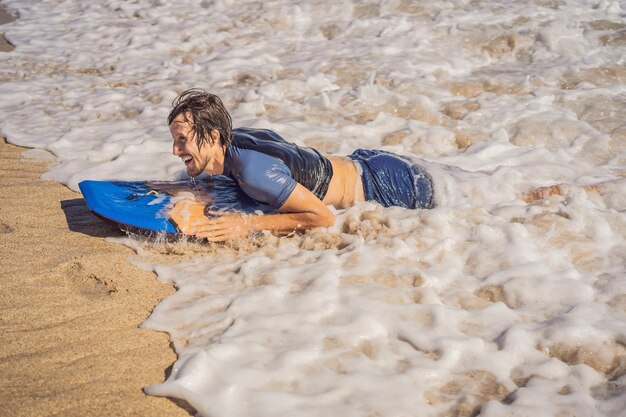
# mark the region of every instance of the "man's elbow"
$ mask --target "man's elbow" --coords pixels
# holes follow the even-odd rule
[[[327,209],[323,213],[319,213],[317,217],[317,227],[330,227],[334,224],[335,220],[335,216],[331,211]]]

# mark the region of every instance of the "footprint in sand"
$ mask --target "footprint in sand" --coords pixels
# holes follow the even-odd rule
[[[6,234],[13,233],[14,231],[14,229],[12,227],[5,223],[1,221],[0,222],[0,234]]]
[[[89,271],[84,266],[80,261],[73,260],[59,265],[59,271],[66,281],[77,287],[79,293],[88,296],[107,296],[118,292],[118,289],[115,283],[112,279],[100,276]]]

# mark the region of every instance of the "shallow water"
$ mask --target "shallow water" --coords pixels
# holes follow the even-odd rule
[[[265,236],[227,246],[152,245],[136,239],[124,240],[139,252],[137,261],[178,286],[179,292],[161,302],[143,326],[169,332],[179,357],[167,382],[147,388],[147,393],[184,398],[204,416],[352,415],[357,416],[556,416],[619,416],[626,407],[626,243],[626,184],[626,10],[619,1],[408,1],[272,2],[188,1],[171,5],[161,1],[52,3],[4,0],[10,11],[19,9],[20,18],[1,29],[17,49],[3,55],[0,64],[0,131],[10,142],[50,150],[59,160],[46,176],[75,188],[80,179],[171,180],[184,176],[183,166],[173,155],[165,119],[172,99],[188,87],[207,87],[224,99],[237,126],[272,128],[291,141],[330,153],[347,154],[355,148],[380,148],[469,170],[459,178],[464,195],[433,210],[382,209],[369,202],[338,213],[335,227],[288,238]],[[527,204],[518,197],[536,186],[571,183],[570,193]],[[586,193],[580,187],[604,181],[604,194]]]

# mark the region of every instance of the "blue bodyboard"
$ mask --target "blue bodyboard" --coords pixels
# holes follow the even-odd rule
[[[218,174],[204,179],[176,181],[98,181],[88,180],[80,182],[79,187],[90,210],[100,217],[116,223],[121,229],[144,234],[154,234],[163,233],[171,235],[182,235],[168,215],[172,198],[181,192],[190,192],[207,202],[205,213],[209,211],[229,211],[249,213],[261,212],[266,213],[276,212],[270,206],[257,202],[246,195],[230,178]]]

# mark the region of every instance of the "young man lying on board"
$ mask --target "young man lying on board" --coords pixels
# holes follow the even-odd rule
[[[276,234],[286,234],[294,231],[319,227],[328,227],[334,223],[334,214],[327,206],[331,205],[340,210],[364,201],[374,201],[386,207],[397,206],[412,209],[429,209],[446,202],[447,196],[456,191],[450,171],[457,173],[461,170],[420,160],[415,161],[385,151],[359,149],[347,156],[325,156],[313,148],[301,147],[289,142],[270,130],[241,128],[233,130],[231,117],[219,97],[198,89],[184,91],[174,102],[167,120],[173,140],[173,154],[180,157],[186,166],[188,176],[195,177],[202,173],[224,175],[233,179],[245,194],[276,209],[278,214],[252,215],[233,213],[205,213],[205,204],[183,199],[169,213],[183,233],[212,241],[222,241],[245,236],[258,231],[267,230]],[[566,192],[565,186],[552,186],[538,189],[520,197],[527,202]],[[599,185],[585,188],[591,192],[600,192]]]

